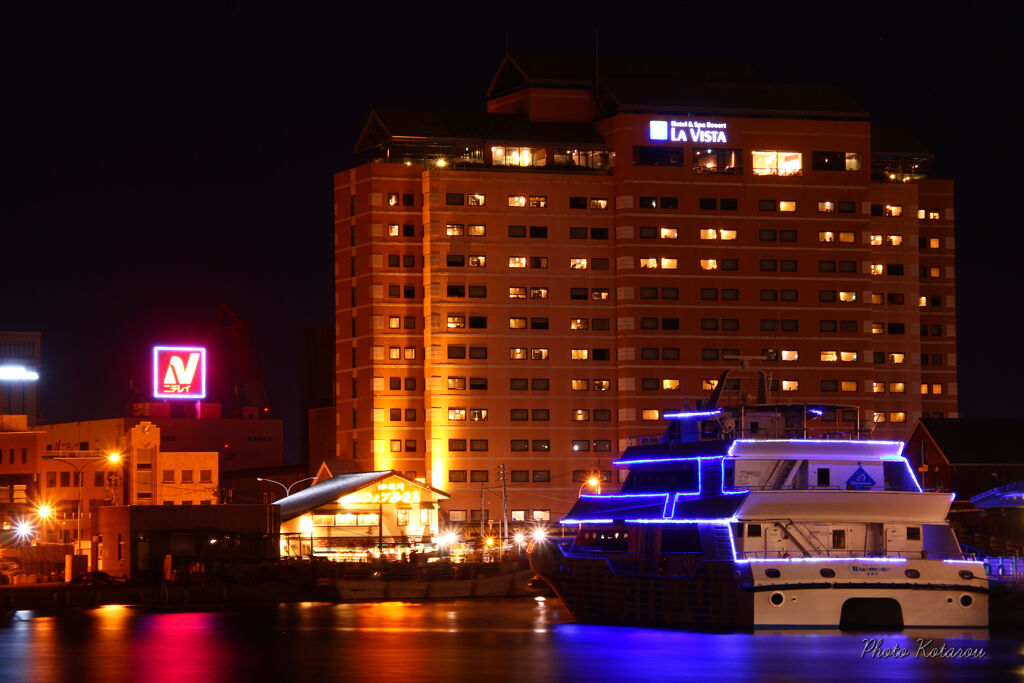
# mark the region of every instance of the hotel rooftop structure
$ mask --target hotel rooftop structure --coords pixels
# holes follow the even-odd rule
[[[851,432],[873,427],[873,438],[902,439],[918,417],[956,417],[953,182],[927,178],[931,155],[905,133],[872,130],[869,114],[837,87],[767,84],[746,66],[686,62],[601,59],[508,54],[489,87],[486,112],[372,111],[357,141],[358,166],[335,175],[336,421],[338,458],[354,458],[363,470],[398,470],[452,494],[442,505],[451,523],[501,520],[503,483],[511,519],[557,522],[593,474],[611,480],[611,463],[633,437],[663,433],[665,412],[701,409],[721,381],[719,405],[751,399],[738,377],[721,380],[724,369],[746,367],[768,372],[771,402],[850,405],[850,409],[822,411],[821,420]]]

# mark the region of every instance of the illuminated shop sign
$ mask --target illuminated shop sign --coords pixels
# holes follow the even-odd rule
[[[705,144],[727,143],[727,123],[723,122],[692,120],[650,120],[649,125],[649,139],[653,141],[688,142],[695,142]]]
[[[206,349],[201,347],[178,347],[154,346],[153,351],[154,398],[176,398],[201,399],[206,397]]]
[[[366,503],[404,503],[411,504],[420,502],[420,492],[417,490],[407,490],[404,483],[398,482],[377,484],[376,491],[368,491],[361,494],[361,502]]]

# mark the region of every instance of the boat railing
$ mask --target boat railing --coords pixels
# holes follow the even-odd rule
[[[853,558],[868,561],[874,558],[901,558],[905,559],[954,560],[973,559],[959,553],[946,553],[923,551],[896,551],[869,553],[853,550],[824,550],[809,557],[799,553],[792,554],[786,551],[757,551],[735,552],[738,559],[764,559],[799,560],[809,558],[849,559]]]

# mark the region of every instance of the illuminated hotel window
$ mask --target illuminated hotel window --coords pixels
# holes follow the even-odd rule
[[[610,291],[606,288],[591,288],[591,300],[608,300],[610,297]]]
[[[509,350],[509,355],[510,359],[515,360],[523,360],[527,359],[528,353],[528,349],[524,347],[511,347]]]
[[[529,198],[529,208],[546,208],[547,204],[547,196],[543,196],[531,195]]]
[[[527,319],[524,317],[509,317],[509,329],[527,329]]]
[[[835,233],[831,231],[819,231],[818,236],[818,241],[825,243],[830,243],[835,241]]]
[[[446,234],[449,236],[462,236],[464,233],[464,226],[461,224],[446,224]]]
[[[719,236],[717,229],[706,228],[700,230],[700,239],[705,240],[717,240]]]
[[[588,265],[588,260],[585,258],[570,258],[570,269],[587,269]]]
[[[717,387],[718,383],[718,379],[701,379],[701,389],[704,391],[709,391],[713,390]]]
[[[788,391],[799,391],[799,381],[793,380],[783,380],[780,382],[781,390],[785,392]]]
[[[638,199],[638,206],[641,208],[657,208],[658,204],[657,202],[657,198],[652,196],[640,196]]]
[[[448,421],[466,421],[466,409],[461,407],[450,407],[448,410]]]
[[[487,421],[488,417],[488,410],[479,408],[471,408],[469,411],[469,417],[470,421]]]
[[[891,393],[905,393],[906,386],[904,382],[888,382],[888,391]]]
[[[928,267],[928,277],[936,278],[940,276],[940,267]]]
[[[855,292],[851,291],[840,291],[838,297],[840,302],[854,302],[857,300],[857,296]]]
[[[467,231],[468,235],[473,236],[486,236],[486,226],[477,224],[478,225],[468,225]]]
[[[928,209],[928,220],[940,220],[941,216],[940,211],[936,209]]]
[[[386,227],[388,227],[388,237],[398,237],[400,233],[399,232],[399,224],[390,224]]]
[[[779,151],[773,150],[771,151],[752,151],[753,175],[777,175],[784,176],[802,174],[802,154],[798,152]]]
[[[525,167],[546,165],[546,152],[544,148],[517,147],[503,146],[491,146],[492,164],[496,166],[512,166]]]
[[[906,413],[901,411],[896,412],[889,412],[888,416],[889,422],[894,423],[902,423],[906,422]]]
[[[902,246],[904,241],[902,235],[886,235],[886,242],[891,246]]]
[[[855,152],[814,151],[812,154],[812,169],[818,171],[861,171],[861,157],[859,153]]]
[[[786,361],[797,361],[799,357],[798,351],[794,350],[780,350],[780,356],[781,360]]]
[[[873,419],[875,423],[885,423],[886,421],[885,412],[873,412]]]
[[[548,288],[544,287],[530,287],[530,299],[547,299],[549,292]]]
[[[642,420],[648,421],[652,421],[660,419],[660,411],[657,409],[644,409],[641,413]]]
[[[528,263],[528,258],[524,256],[508,256],[508,268],[526,268]]]
[[[470,255],[468,258],[468,267],[486,267],[486,256],[482,255]]]
[[[842,231],[838,233],[840,243],[856,243],[856,233],[851,231]]]
[[[387,196],[387,206],[399,206],[399,195],[395,193],[389,193]]]
[[[401,323],[401,316],[389,316],[389,329],[400,329]]]
[[[400,347],[389,347],[389,359],[393,360],[397,360],[401,358],[401,351]]]
[[[447,327],[450,329],[460,329],[465,328],[465,316],[457,315],[447,315]]]
[[[549,348],[531,348],[530,354],[531,360],[547,360],[549,355]]]
[[[677,391],[680,387],[680,380],[675,378],[663,378],[661,381],[661,389],[668,391]]]
[[[940,395],[943,393],[942,384],[931,384],[931,393],[934,395]]]
[[[575,318],[570,320],[570,330],[587,330],[589,326],[588,323],[588,319],[584,318]]]
[[[796,201],[788,200],[781,200],[779,203],[779,211],[784,212],[792,212],[796,211],[797,205]]]
[[[658,269],[658,258],[640,258],[639,260],[641,269]]]
[[[662,257],[660,263],[660,267],[663,269],[678,269],[678,259],[672,258]]]
[[[880,234],[872,234],[870,237],[870,244],[873,246],[879,246],[883,244],[883,236]]]
[[[526,196],[522,195],[508,195],[508,206],[516,208],[525,208],[526,206],[527,200]]]
[[[838,351],[820,351],[820,360],[823,362],[834,362],[838,360]]]
[[[872,389],[873,393],[885,393],[886,390],[884,382],[872,382]]]
[[[472,206],[484,206],[486,202],[486,198],[484,194],[467,194],[467,205]]]
[[[608,207],[608,200],[604,198],[591,198],[589,204],[590,209],[601,210],[606,210]]]
[[[571,379],[571,390],[576,391],[584,391],[589,390],[589,379]]]
[[[840,354],[840,360],[844,362],[854,362],[858,360],[858,353],[855,351],[842,351]]]
[[[919,299],[919,304],[918,302],[919,307],[926,307],[928,304],[928,300],[927,296],[920,296]]]
[[[880,275],[884,274],[884,268],[883,264],[876,264],[872,263],[874,264],[870,264],[870,273],[873,275]],[[877,302],[881,304],[881,301]]]
[[[878,322],[873,322],[871,325],[871,334],[884,334],[885,330],[884,323]]]
[[[448,390],[464,390],[466,387],[466,382],[465,377],[458,377],[450,376],[447,378]]]
[[[572,421],[590,421],[590,411],[585,409],[573,409],[571,415]]]
[[[571,360],[589,360],[589,349],[583,348],[572,348],[571,351]]]
[[[660,232],[659,235],[661,239],[678,239],[678,228],[660,228]]]
[[[403,351],[403,355],[404,359],[409,360],[414,360],[416,357],[416,351],[415,347],[405,347]]]
[[[819,201],[817,204],[819,213],[834,213],[836,208],[834,203],[830,201]]]
[[[888,217],[898,217],[902,215],[903,207],[900,205],[890,205],[886,204],[884,210],[884,215]]]
[[[931,249],[936,249],[940,248],[940,239],[937,237],[927,238],[927,247]]]
[[[609,379],[593,379],[592,386],[594,391],[610,391],[610,384],[611,384]]]
[[[700,149],[694,148],[693,155],[692,173],[741,175],[743,170],[743,150],[730,148]]]
[[[700,265],[701,269],[706,270],[715,270],[719,267],[717,259],[700,259]],[[649,260],[655,260],[654,258]]]
[[[887,362],[890,364],[903,364],[905,361],[905,353],[889,353],[887,356]]]
[[[926,211],[923,209],[919,209],[917,213],[917,216],[919,220],[924,220],[926,217]]]

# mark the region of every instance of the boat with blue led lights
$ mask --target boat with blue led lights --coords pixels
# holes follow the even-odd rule
[[[987,627],[988,621],[988,584],[982,563],[966,560],[946,517],[954,494],[941,491],[923,491],[902,452],[903,442],[861,439],[859,418],[845,431],[838,416],[857,407],[832,405],[760,404],[674,414],[662,438],[637,438],[613,464],[628,471],[618,492],[581,496],[562,525],[579,525],[576,537],[537,545],[531,556],[534,570],[549,583],[578,622],[712,629]]]

